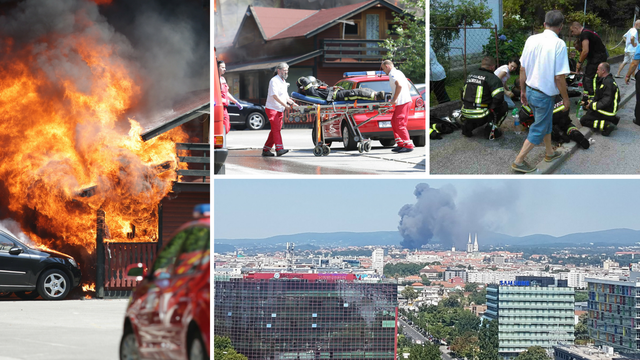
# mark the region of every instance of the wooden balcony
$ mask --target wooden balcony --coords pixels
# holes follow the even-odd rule
[[[366,40],[322,39],[322,46],[324,53],[324,64],[343,63],[379,63],[383,60],[389,58],[388,53],[390,51],[382,47],[383,40]]]

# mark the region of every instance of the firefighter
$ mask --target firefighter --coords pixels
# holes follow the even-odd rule
[[[319,83],[307,77],[301,77],[297,80],[298,92],[301,94],[310,97],[318,98],[327,102],[338,101],[368,100],[373,101],[383,101],[385,96],[384,92],[377,92],[367,88],[361,88],[349,90],[345,90],[339,87],[330,87],[323,83]]]
[[[598,65],[595,85],[596,88],[594,97],[583,106],[587,112],[580,120],[581,125],[601,131],[603,136],[609,136],[619,122],[620,118],[616,115],[620,100],[620,95],[618,87],[610,71],[610,63],[603,62]]]
[[[462,129],[463,136],[471,137],[474,129],[485,124],[485,135],[491,140],[498,138],[502,135],[502,130],[499,128],[507,114],[508,106],[504,99],[504,90],[502,82],[494,73],[496,66],[496,62],[494,58],[490,57],[485,57],[482,61],[479,69],[473,71],[468,75],[462,92],[463,106],[461,111],[463,124]]]
[[[562,99],[561,95],[556,95],[555,100],[552,122],[552,140],[561,143],[566,143],[572,140],[579,144],[583,149],[588,149],[590,145],[589,140],[572,124],[568,111],[564,111],[565,108]],[[535,121],[532,110],[529,106],[522,106],[519,115],[521,123],[525,126],[528,127]]]

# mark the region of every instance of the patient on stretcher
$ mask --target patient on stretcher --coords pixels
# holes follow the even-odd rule
[[[319,83],[315,78],[311,79],[307,77],[300,77],[297,82],[298,89],[298,93],[305,96],[329,102],[338,101],[352,101],[359,100],[380,101],[384,101],[385,96],[385,92],[377,92],[367,88],[362,88],[347,90],[337,87],[330,87],[323,83]]]

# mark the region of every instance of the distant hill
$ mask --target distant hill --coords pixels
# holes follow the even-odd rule
[[[304,233],[288,235],[282,235],[261,239],[214,239],[214,245],[218,253],[232,252],[237,248],[283,249],[288,241],[295,243],[297,249],[312,249],[318,247],[374,246],[400,245],[402,238],[398,231],[381,231],[379,232],[362,232]],[[515,237],[503,234],[491,232],[478,232],[478,241],[481,249],[490,246],[577,246],[581,245],[606,246],[620,246],[633,245],[640,242],[640,231],[628,229],[611,229],[601,231],[569,234],[564,236],[558,237],[542,234],[538,234],[521,237]],[[429,243],[439,243],[438,239],[434,239]],[[458,244],[466,243],[466,239]]]

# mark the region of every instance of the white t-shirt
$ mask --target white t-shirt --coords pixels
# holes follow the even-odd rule
[[[626,46],[625,47],[625,52],[634,52],[635,54],[636,48],[636,47],[632,45],[631,40],[632,37],[635,37],[635,41],[637,45],[638,43],[638,33],[637,29],[633,28],[631,28],[622,36],[625,38],[625,42]]]
[[[285,104],[289,98],[289,96],[287,92],[289,84],[284,81],[279,75],[275,75],[269,82],[269,86],[267,100],[265,106],[265,108],[274,110],[280,112],[284,112],[285,107],[275,100],[273,97],[274,94],[278,96]]]
[[[396,105],[401,105],[412,102],[412,99],[410,93],[410,84],[406,77],[399,69],[393,68],[389,74],[389,80],[392,91],[395,96],[396,88],[396,81],[400,84],[401,90],[397,98]]]
[[[567,51],[565,42],[558,37],[556,33],[546,28],[542,33],[530,36],[526,41],[520,60],[522,66],[525,70],[526,76],[526,84],[531,87],[539,90],[549,96],[554,96],[559,94],[559,90],[555,83],[555,75],[570,74]]]
[[[510,77],[510,73],[508,64],[506,65],[500,66],[499,69],[498,67],[494,73],[494,74],[499,77],[500,72],[504,71],[507,74],[503,76],[505,77],[500,78],[504,86],[509,79]]]

